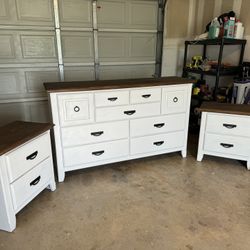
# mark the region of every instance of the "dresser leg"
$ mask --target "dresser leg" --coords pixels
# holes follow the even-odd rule
[[[185,158],[187,157],[187,150],[182,150],[181,153],[182,157]]]
[[[247,169],[250,170],[250,160],[248,161],[247,162]]]

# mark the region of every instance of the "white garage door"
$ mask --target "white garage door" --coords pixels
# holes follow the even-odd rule
[[[36,121],[44,121],[49,120],[47,103],[47,99],[43,87],[43,82],[50,81],[64,81],[151,77],[159,74],[159,63],[161,42],[159,38],[162,23],[159,17],[163,7],[160,3],[165,1],[151,0],[100,0],[96,1],[90,0],[0,0],[0,125],[18,119]]]

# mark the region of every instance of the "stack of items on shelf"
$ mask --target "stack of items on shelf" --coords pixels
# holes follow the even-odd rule
[[[202,35],[202,38],[206,39],[207,38],[211,39],[220,38],[225,37],[223,38],[236,39],[243,39],[244,31],[244,27],[242,22],[237,18],[236,17],[235,12],[231,11],[229,13],[225,13],[219,16],[220,17],[215,17],[206,27],[206,33]],[[199,36],[198,39],[201,39],[201,36]]]

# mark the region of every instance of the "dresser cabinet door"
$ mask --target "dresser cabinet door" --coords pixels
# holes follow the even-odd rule
[[[94,111],[93,98],[93,94],[61,94],[63,95],[58,95],[59,111],[60,120],[61,126],[67,126],[81,124],[88,123],[92,123],[94,120]]]
[[[164,89],[163,87],[162,100],[162,113],[165,114],[176,113],[185,112],[187,109],[187,95],[188,93],[187,88],[183,87],[165,87]]]

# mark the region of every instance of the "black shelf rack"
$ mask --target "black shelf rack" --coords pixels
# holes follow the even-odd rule
[[[192,41],[185,41],[185,49],[183,67],[183,72],[182,76],[187,77],[189,72],[190,73],[200,74],[200,79],[203,80],[205,75],[208,75],[215,76],[215,82],[213,96],[215,98],[218,91],[219,83],[220,76],[229,76],[238,75],[240,72],[240,66],[242,65],[243,61],[244,53],[245,49],[246,41],[245,39],[236,39],[222,38],[219,38],[215,39],[196,40]],[[203,58],[206,58],[207,54],[207,46],[211,45],[215,45],[219,46],[219,53],[217,61],[217,67],[208,71],[204,71],[197,69],[186,68],[187,62],[188,47],[194,45],[202,45],[203,47]],[[228,46],[226,45],[240,45],[241,47],[239,61],[238,66],[224,67],[222,65],[223,54],[224,46]]]

